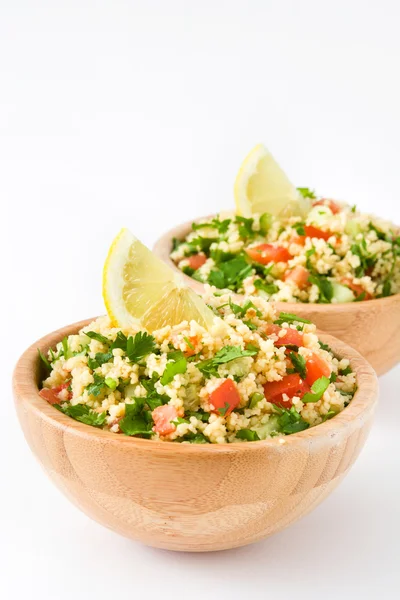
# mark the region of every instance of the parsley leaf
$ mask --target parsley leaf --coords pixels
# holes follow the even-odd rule
[[[239,228],[239,236],[244,239],[248,239],[254,237],[255,233],[253,229],[254,218],[247,218],[240,216],[236,216],[235,223],[239,224],[238,230]]]
[[[218,367],[222,364],[224,364],[241,357],[256,355],[258,350],[251,349],[243,350],[242,348],[234,346],[225,346],[215,354],[213,358],[201,362],[196,365],[197,367],[205,377],[218,376]]]
[[[353,372],[352,369],[349,364],[346,368],[339,371],[339,375],[344,376],[346,376]]]
[[[162,376],[160,380],[162,385],[166,385],[172,381],[175,375],[180,374],[184,374],[187,369],[187,361],[183,353],[179,350],[169,354],[169,359],[172,359],[172,362],[168,362]]]
[[[86,387],[86,389],[89,395],[92,395],[96,397],[99,396],[105,386],[105,381],[104,377],[101,376],[96,373],[93,374],[94,380],[94,382],[90,384]]]
[[[146,332],[138,332],[135,337],[129,336],[127,340],[126,351],[128,357],[131,362],[137,363],[146,356],[154,352],[156,345],[154,337]]]
[[[304,198],[316,199],[316,195],[314,191],[309,188],[305,187],[298,187],[297,189],[303,197]]]
[[[318,340],[318,341],[320,348],[331,353],[332,353],[332,351],[329,345],[322,342],[323,341]]]
[[[269,213],[263,213],[260,217],[259,221],[260,231],[263,235],[266,235],[270,228],[273,222],[273,216]]]
[[[38,354],[41,360],[44,364],[46,368],[49,372],[51,371],[52,367],[49,361],[45,355],[43,354],[39,348],[37,348]]]
[[[119,427],[126,435],[133,436],[151,437],[152,433],[152,427],[153,423],[152,420],[147,421],[143,413],[143,399],[137,398],[134,404],[125,404],[125,415],[119,423]]]
[[[231,405],[227,402],[225,402],[224,407],[220,407],[217,409],[218,413],[222,416],[225,416],[227,411],[229,410],[230,406]]]
[[[243,280],[245,278],[251,274],[252,268],[242,256],[239,256],[219,264],[219,269],[212,270],[208,278],[208,282],[212,285],[214,285],[220,289],[232,287],[233,288],[238,287]]]
[[[286,434],[290,434],[297,433],[304,430],[309,428],[309,425],[301,416],[296,410],[294,406],[289,409],[285,409],[278,406],[274,405],[275,412],[279,415],[278,419],[278,423],[279,431]]]
[[[321,303],[330,303],[333,297],[334,292],[332,284],[327,278],[320,275],[313,274],[315,275],[309,275],[309,282],[315,285],[319,288],[320,295],[320,299]]]
[[[311,324],[311,321],[310,321],[292,313],[280,312],[278,320],[274,321],[275,324],[280,324],[284,322],[290,323],[297,322],[307,324]]]
[[[115,339],[112,343],[110,349],[111,351],[115,349],[121,349],[125,352],[126,352],[127,344],[127,338],[123,332],[119,331]]]
[[[322,376],[313,383],[311,387],[312,392],[308,392],[301,398],[302,402],[307,403],[314,403],[320,400],[325,392],[329,386],[330,382],[329,378]]]
[[[256,441],[260,440],[260,439],[256,431],[249,429],[241,429],[236,433],[236,437],[243,440],[250,441]]]
[[[293,352],[290,352],[289,356],[292,362],[295,371],[299,373],[301,378],[304,379],[306,378],[306,361],[303,356],[300,355]]]
[[[86,405],[78,404],[73,406],[69,405],[65,407],[58,405],[53,405],[60,411],[72,418],[85,424],[97,427],[101,427],[104,425],[106,418],[106,411],[100,414],[92,410]]]
[[[219,233],[222,234],[226,233],[231,222],[230,219],[221,220],[217,217],[206,223],[192,223],[192,229],[195,231],[204,228],[210,227],[218,230]]]
[[[271,295],[278,292],[279,291],[279,287],[277,285],[270,283],[263,282],[262,279],[255,279],[254,282],[254,286],[257,290],[261,290],[269,295]]]
[[[85,335],[91,339],[94,339],[104,344],[110,344],[110,340],[104,336],[96,332],[90,331],[89,332],[85,332]]]

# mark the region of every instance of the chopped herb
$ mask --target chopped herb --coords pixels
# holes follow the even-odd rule
[[[296,231],[299,236],[305,236],[306,234],[305,229],[303,225],[300,225],[296,227]]]
[[[314,191],[309,188],[305,187],[298,187],[297,189],[304,198],[316,199],[316,195]]]
[[[137,398],[134,404],[125,404],[125,415],[119,423],[119,427],[126,435],[133,436],[151,437],[152,433],[152,426],[153,424],[151,419],[148,420],[145,416],[146,413],[143,410],[144,403],[142,399]]]
[[[255,408],[255,407],[259,402],[265,398],[264,394],[263,394],[259,392],[255,392],[250,396],[249,401],[250,399],[249,406],[248,406],[250,409]]]
[[[211,221],[203,223],[192,223],[192,229],[195,231],[204,228],[208,228],[210,227],[218,230],[219,233],[222,234],[226,233],[231,222],[230,218],[222,221],[217,218],[213,218]]]
[[[289,356],[292,362],[295,372],[299,373],[301,378],[304,379],[306,378],[306,361],[303,356],[300,355],[293,352],[290,352]]]
[[[289,409],[282,408],[274,404],[274,409],[278,415],[278,423],[279,431],[285,434],[290,434],[297,433],[304,430],[309,428],[309,425],[301,416],[296,410],[294,406]]]
[[[313,383],[311,387],[312,392],[309,392],[304,395],[301,400],[305,403],[314,403],[320,400],[325,392],[329,386],[330,382],[329,378],[322,376]]]
[[[69,349],[67,336],[65,337],[64,337],[61,343],[62,343],[63,356],[67,361],[72,355],[71,351]]]
[[[138,332],[135,337],[129,336],[127,340],[126,352],[130,362],[137,363],[141,360],[146,356],[154,352],[156,348],[156,345],[154,337],[146,332]]]
[[[104,336],[96,332],[90,331],[89,332],[85,332],[85,335],[91,339],[94,339],[104,344],[110,344],[110,340]]]
[[[99,396],[103,389],[105,385],[105,379],[101,376],[96,373],[93,374],[94,380],[94,382],[86,387],[86,389],[89,395],[92,395],[96,397]]]
[[[332,372],[330,376],[330,382],[332,383],[336,382],[337,378],[337,374],[334,372]]]
[[[350,366],[350,365],[345,368],[346,369],[341,369],[339,372],[340,375],[342,376],[346,376],[352,373],[353,372]]]
[[[195,273],[195,269],[189,266],[185,266],[182,268],[182,272],[188,276],[190,277]]]
[[[391,294],[391,283],[389,280],[385,280],[385,281],[382,288],[382,296],[385,297],[390,296]]]
[[[354,300],[354,302],[356,302],[363,301],[364,300],[366,296],[366,292],[364,291],[360,293]]]
[[[242,322],[252,331],[257,329],[257,326],[249,320],[243,320]]]
[[[193,411],[187,411],[186,413],[189,418],[193,416],[194,417],[202,421],[203,422],[208,422],[210,415],[211,414],[207,412]]]
[[[261,279],[255,279],[254,282],[254,287],[258,290],[266,292],[269,295],[275,294],[279,291],[279,287],[277,285],[263,282]]]
[[[174,251],[180,246],[181,242],[181,241],[174,237],[172,241],[172,251]]]
[[[355,204],[351,207],[351,212],[354,213],[356,212],[357,208]]]
[[[220,289],[232,287],[238,287],[243,280],[245,278],[251,274],[253,268],[247,262],[245,258],[241,256],[239,256],[219,264],[219,270],[215,269],[210,272],[208,279],[209,283]]]
[[[332,351],[329,345],[322,342],[323,341],[318,340],[318,341],[320,348],[331,353],[332,353]]]
[[[260,350],[259,347],[253,344],[249,343],[247,343],[245,347],[247,349],[245,350],[254,351],[254,354],[257,354],[259,351]]]
[[[269,213],[263,213],[260,217],[259,221],[260,231],[263,235],[266,235],[269,230],[270,229],[273,222],[273,216]]]
[[[120,349],[126,352],[127,344],[127,338],[123,332],[119,331],[115,339],[112,343],[110,349],[111,351],[115,349]]]
[[[320,299],[321,303],[330,303],[333,297],[334,292],[332,284],[327,278],[320,275],[313,274],[315,275],[309,275],[309,282],[315,285],[319,288],[320,295]]]
[[[256,316],[261,317],[262,313],[250,300],[246,300],[246,301],[243,305],[243,306],[238,305],[232,302],[231,298],[230,298],[228,303],[232,311],[237,317],[242,318],[246,315],[247,311],[251,308],[255,310]]]
[[[280,324],[285,322],[290,323],[298,322],[301,323],[307,324],[311,324],[311,321],[310,321],[292,313],[280,312],[278,320],[273,323],[277,324]]]
[[[201,362],[196,365],[205,377],[218,376],[218,369],[219,365],[224,364],[241,357],[256,355],[257,351],[253,350],[243,350],[242,348],[234,346],[225,346],[215,354],[216,355],[212,358]]]
[[[97,427],[101,427],[104,425],[106,418],[106,412],[98,413],[92,410],[86,405],[81,404],[73,405],[68,405],[64,407],[60,405],[54,405],[54,407],[70,417],[85,424]]]
[[[241,429],[236,433],[236,437],[243,440],[250,441],[259,441],[260,439],[256,431],[249,429]]]
[[[226,401],[224,407],[221,407],[217,409],[218,413],[222,416],[225,416],[227,411],[229,410],[230,406],[231,405],[227,402]]]
[[[105,382],[106,386],[112,390],[114,390],[117,388],[118,382],[118,381],[110,377],[105,378]]]
[[[191,350],[194,350],[195,349],[193,345],[189,339],[188,337],[184,336],[184,338],[183,338],[187,345]]]
[[[37,351],[40,358],[48,371],[51,371],[52,367],[49,361],[46,356],[42,353],[40,349],[38,347]]]
[[[88,365],[89,369],[94,370],[98,368],[99,366],[99,365],[96,360],[90,357],[88,359]]]
[[[108,352],[106,353],[96,353],[95,356],[95,360],[99,367],[106,363],[113,359],[113,354],[112,352]]]
[[[181,417],[177,417],[175,420],[171,421],[174,425],[185,424],[189,424],[189,421]]]
[[[255,233],[253,229],[254,218],[247,218],[239,216],[236,216],[235,222],[240,225],[238,228],[240,237],[244,239],[248,239],[254,237]]]
[[[174,352],[170,353],[168,357],[171,362],[168,362],[165,369],[163,374],[160,380],[162,385],[166,385],[172,381],[175,375],[185,373],[187,369],[187,361],[183,353],[179,350]]]

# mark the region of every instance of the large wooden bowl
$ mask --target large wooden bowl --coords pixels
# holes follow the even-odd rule
[[[378,390],[376,375],[368,363],[355,351],[339,340],[327,335],[320,336],[340,356],[348,357],[357,376],[358,389],[350,405],[337,416],[321,425],[285,438],[283,443],[277,438],[258,442],[215,445],[190,445],[133,438],[97,429],[80,423],[59,412],[38,395],[38,384],[43,376],[37,355],[37,347],[44,352],[67,335],[75,333],[90,321],[86,320],[63,328],[46,336],[31,346],[21,357],[16,367],[13,380],[15,402],[20,422],[29,445],[49,476],[67,497],[91,518],[121,534],[155,547],[185,551],[208,551],[226,549],[249,544],[281,530],[317,506],[342,480],[359,454],[370,429]],[[356,514],[358,507],[354,505],[347,508]]]
[[[360,352],[370,363],[374,368],[378,375],[385,373],[397,364],[400,360],[400,293],[389,297],[361,302],[338,304],[274,303],[278,310],[297,314],[316,324],[319,329],[339,338]],[[153,251],[157,255],[173,269],[180,273],[184,278],[186,283],[200,294],[204,294],[204,285],[182,273],[170,258],[173,237],[182,241],[191,230],[192,221],[183,224],[165,233],[154,245]],[[200,221],[210,217],[195,219]]]

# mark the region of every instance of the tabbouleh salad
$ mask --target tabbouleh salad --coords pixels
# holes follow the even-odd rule
[[[313,192],[306,188],[298,188],[303,196],[311,198],[313,205],[306,218],[292,217],[279,219],[267,213],[249,218],[234,216],[227,218],[217,217],[192,224],[192,230],[184,240],[175,240],[171,258],[184,273],[201,282],[247,295],[258,294],[271,301],[317,303],[338,303],[368,300],[400,293],[400,230],[390,223],[371,215],[359,213],[356,208],[327,199],[317,198]]]
[[[330,348],[318,340],[314,324],[289,313],[278,313],[262,296],[255,296],[236,303],[229,294],[217,295],[206,285],[206,301],[215,313],[214,326],[209,332],[193,321],[165,327],[150,334],[142,329],[125,331],[112,327],[108,317],[100,317],[77,333],[65,338],[41,357],[48,372],[39,394],[57,409],[83,423],[124,435],[185,443],[221,443],[259,440],[296,433],[321,423],[341,412],[351,400],[356,390],[356,379],[346,358],[335,357]],[[236,230],[237,224],[230,223],[226,231]]]

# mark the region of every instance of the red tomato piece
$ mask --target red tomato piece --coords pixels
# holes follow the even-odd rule
[[[301,289],[302,289],[308,286],[309,271],[305,268],[299,265],[294,267],[291,271],[287,272],[284,277],[285,281],[292,281]]]
[[[155,424],[153,428],[154,431],[161,435],[167,435],[175,431],[176,427],[171,421],[175,420],[178,416],[177,410],[174,406],[167,404],[155,408],[152,412],[152,417]]]
[[[199,269],[206,261],[207,260],[206,256],[202,253],[198,253],[188,257],[187,259],[189,262],[189,267],[195,270]]]
[[[310,225],[305,225],[304,228],[306,235],[307,236],[313,238],[324,239],[326,242],[333,234],[329,231],[323,231],[320,229]]]
[[[317,355],[313,353],[306,361],[306,379],[307,383],[311,386],[316,380],[323,376],[330,378],[331,370],[328,364],[322,358]]]
[[[359,284],[355,284],[353,280],[349,278],[343,278],[341,281],[342,284],[345,285],[351,289],[358,296],[364,292],[365,292],[364,300],[368,300],[372,298],[371,294],[365,291],[363,287]]]
[[[240,396],[236,384],[230,379],[226,379],[223,383],[214,390],[210,395],[210,402],[214,408],[212,411],[225,416],[229,415],[240,403]]]
[[[263,385],[266,399],[270,402],[284,408],[290,408],[292,405],[292,398],[295,396],[302,397],[305,393],[310,391],[310,388],[306,381],[302,380],[298,373],[288,375],[284,376],[282,380],[273,382],[268,382]],[[283,399],[283,394],[287,395],[289,399]]]
[[[251,259],[255,262],[266,265],[272,262],[286,262],[292,258],[292,256],[287,249],[283,247],[265,243],[251,248],[247,248],[246,252]]]
[[[303,335],[298,330],[290,328],[285,329],[275,324],[267,324],[265,331],[267,335],[273,334],[278,335],[283,330],[286,332],[284,336],[280,337],[274,342],[275,346],[292,345],[299,346],[303,346]]]
[[[336,214],[341,211],[341,207],[334,201],[330,199],[322,199],[313,203],[313,206],[317,206],[321,205],[322,206],[326,206],[330,209],[333,214]]]
[[[70,381],[68,381],[63,384],[54,388],[48,389],[50,388],[44,388],[39,391],[39,395],[51,404],[58,404],[61,400],[58,394],[63,390],[68,388],[70,384]],[[68,399],[72,399],[72,393],[68,392]]]

